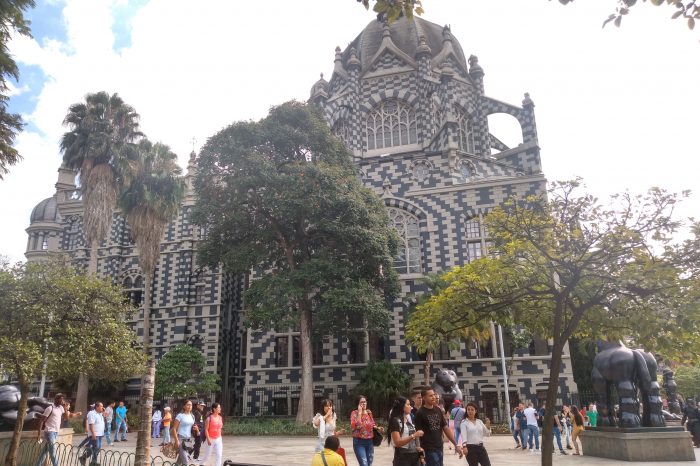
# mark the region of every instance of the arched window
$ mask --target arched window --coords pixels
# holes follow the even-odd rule
[[[132,277],[126,277],[123,282],[123,286],[126,294],[127,301],[131,304],[135,306],[141,306],[142,304],[144,290],[143,292],[144,284],[142,276],[136,276],[132,281]]]
[[[383,102],[369,113],[366,120],[367,150],[379,149],[417,143],[416,128],[416,120],[415,113],[412,107],[398,100],[389,100]]]
[[[471,120],[464,110],[457,106],[457,120],[459,132],[458,133],[458,142],[460,150],[470,153],[474,153],[474,140],[473,125]]]
[[[400,273],[421,273],[421,247],[419,223],[418,219],[405,211],[394,208],[389,208],[389,216],[391,224],[397,232],[401,240],[397,256],[394,261],[394,268]]]

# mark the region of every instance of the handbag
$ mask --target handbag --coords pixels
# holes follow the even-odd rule
[[[179,452],[177,447],[172,443],[168,443],[161,446],[160,452],[165,456],[165,457],[173,459],[177,458]]]
[[[374,426],[373,429],[373,436],[372,441],[374,446],[380,446],[383,440],[383,436],[382,434],[376,426]]]

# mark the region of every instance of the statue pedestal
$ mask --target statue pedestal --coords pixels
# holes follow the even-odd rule
[[[695,461],[696,459],[690,434],[681,427],[635,428],[587,427],[580,435],[584,455],[627,461]]]

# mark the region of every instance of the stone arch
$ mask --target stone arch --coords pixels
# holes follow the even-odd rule
[[[373,109],[383,101],[395,99],[406,103],[415,109],[415,103],[419,100],[417,96],[404,89],[400,90],[396,89],[391,89],[385,90],[370,95],[366,101],[361,104],[361,111],[367,113]]]

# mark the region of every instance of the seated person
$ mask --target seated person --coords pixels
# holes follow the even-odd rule
[[[325,464],[328,466],[345,466],[343,459],[337,452],[340,445],[339,438],[333,434],[325,439],[324,446],[324,450],[315,454],[312,461],[311,466],[324,466],[324,462],[323,460],[325,457]]]

